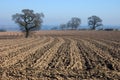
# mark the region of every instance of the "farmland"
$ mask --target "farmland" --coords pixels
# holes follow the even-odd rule
[[[84,80],[82,79],[89,80],[119,80],[120,78],[120,31],[38,31],[33,34],[28,38],[24,38],[23,34],[19,32],[1,32],[0,35],[0,80]]]

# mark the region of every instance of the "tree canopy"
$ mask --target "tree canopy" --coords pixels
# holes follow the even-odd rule
[[[74,18],[71,18],[70,22],[69,20],[67,24],[68,28],[73,29],[77,29],[81,23],[81,19],[76,17],[72,17]]]
[[[16,23],[20,26],[21,31],[26,32],[25,38],[26,37],[27,38],[29,34],[29,31],[38,30],[39,30],[43,21],[42,19],[44,16],[44,14],[42,13],[34,13],[34,11],[32,10],[27,9],[23,9],[21,14],[17,13],[12,16],[12,18],[15,22]]]
[[[102,19],[97,16],[94,15],[88,18],[88,25],[89,25],[91,30],[95,30],[98,26],[102,26],[103,24],[102,23]]]

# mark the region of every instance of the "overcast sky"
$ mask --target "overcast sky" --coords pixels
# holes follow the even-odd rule
[[[35,11],[33,12],[39,13],[43,12],[45,16],[43,25],[58,25],[62,23],[66,23],[67,21],[71,19],[71,17],[77,17],[81,18],[82,22],[81,26],[82,25],[87,25],[87,18],[93,15],[97,15],[98,16],[103,20],[103,24],[106,25],[120,25],[120,0],[0,0],[0,25],[12,25],[16,24],[12,21],[12,17],[11,16],[16,13],[21,13],[21,10],[24,9],[31,9]]]

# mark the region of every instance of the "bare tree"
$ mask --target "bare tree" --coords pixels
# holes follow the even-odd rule
[[[94,16],[92,16],[88,18],[88,24],[90,27],[90,29],[95,30],[98,26],[102,26],[103,24],[102,23],[102,19],[98,18],[100,17]]]
[[[34,13],[34,11],[32,10],[27,9],[23,9],[22,12],[22,14],[17,13],[12,16],[12,17],[16,24],[17,23],[20,27],[21,31],[26,32],[25,37],[27,38],[29,36],[29,32],[35,30],[39,30],[43,21],[42,19],[44,16],[44,14],[42,13]]]
[[[71,19],[67,24],[68,28],[75,29],[76,29],[80,26],[81,22],[81,19],[76,17],[75,17],[71,18]]]
[[[61,30],[65,30],[66,28],[66,24],[60,24],[60,28]]]

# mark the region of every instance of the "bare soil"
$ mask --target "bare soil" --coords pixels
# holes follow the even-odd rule
[[[36,31],[38,32],[34,32],[28,37],[30,38],[24,38],[24,34],[20,32],[0,32],[0,80],[120,80],[120,31]]]

